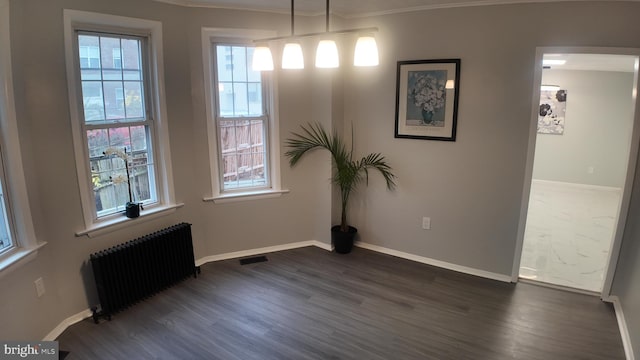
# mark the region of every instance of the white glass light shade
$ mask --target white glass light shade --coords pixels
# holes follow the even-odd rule
[[[254,71],[270,71],[274,70],[273,58],[271,52],[269,48],[265,46],[259,46],[255,48],[253,55],[252,67]]]
[[[282,69],[304,69],[304,60],[301,46],[297,43],[287,43],[283,49],[282,64]]]
[[[379,59],[377,45],[374,37],[370,36],[363,36],[359,37],[356,43],[354,57],[354,66],[375,66],[379,65]]]
[[[335,68],[339,67],[339,60],[337,47],[335,41],[331,40],[321,40],[318,45],[316,53],[316,59],[315,66],[318,68]]]

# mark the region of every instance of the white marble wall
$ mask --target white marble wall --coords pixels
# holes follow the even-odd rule
[[[602,290],[604,271],[607,263],[620,203],[621,189],[592,187],[576,184],[535,180],[532,184],[519,277],[553,284],[597,292]]]

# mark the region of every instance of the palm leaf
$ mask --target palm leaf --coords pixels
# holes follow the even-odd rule
[[[379,153],[372,153],[357,161],[352,160],[353,149],[347,150],[346,145],[336,130],[329,134],[319,123],[303,125],[301,133],[292,133],[292,137],[284,141],[289,150],[284,155],[289,158],[290,166],[295,166],[306,153],[318,149],[328,150],[332,156],[332,162],[334,169],[332,181],[340,189],[342,210],[341,229],[346,232],[348,228],[346,218],[347,206],[350,195],[363,180],[368,185],[370,168],[381,173],[386,182],[387,188],[391,190],[395,187],[395,175],[383,156]]]

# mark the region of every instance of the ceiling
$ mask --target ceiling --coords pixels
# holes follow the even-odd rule
[[[496,5],[504,4],[573,1],[592,1],[590,0],[333,0],[330,4],[330,12],[346,18],[362,17],[443,8]],[[545,54],[545,58],[561,58],[567,60],[565,65],[551,67],[556,69],[579,70],[615,71],[633,72],[636,57],[628,56],[605,55],[563,54]],[[290,14],[291,6],[291,0],[154,0],[156,1],[190,7],[200,7],[250,10]],[[319,0],[295,0],[295,15],[325,15],[326,2]],[[640,0],[592,0],[605,2],[632,1],[640,2]]]
[[[544,54],[543,59],[546,60],[563,60],[567,62],[562,65],[551,65],[550,69],[567,70],[578,70],[601,71],[634,72],[635,68],[636,56],[624,55],[594,54]]]
[[[330,3],[331,13],[348,18],[369,16],[441,8],[521,3],[544,2],[554,2],[563,0],[335,0]],[[207,7],[265,11],[281,13],[290,13],[291,4],[290,0],[154,0],[162,2],[194,7]],[[326,2],[319,0],[296,0],[295,5],[295,13],[302,15],[319,15],[325,13]],[[622,1],[620,0],[600,0],[604,1]],[[626,0],[630,1],[640,1],[640,0]]]

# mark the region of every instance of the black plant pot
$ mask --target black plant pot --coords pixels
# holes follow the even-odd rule
[[[354,241],[355,236],[357,232],[356,228],[349,226],[348,232],[344,232],[340,230],[340,226],[336,225],[331,228],[332,242],[336,253],[347,254],[351,252],[353,247]]]
[[[139,217],[140,213],[141,205],[140,203],[128,202],[127,201],[125,209],[125,213],[126,217],[131,218],[135,218]]]

